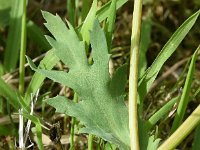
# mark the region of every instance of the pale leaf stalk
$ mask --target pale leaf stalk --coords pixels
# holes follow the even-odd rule
[[[140,150],[139,145],[138,126],[138,122],[137,103],[137,97],[138,77],[139,55],[140,35],[141,24],[142,4],[142,0],[135,0],[134,3],[134,7],[132,25],[132,32],[131,41],[130,60],[130,65],[129,84],[129,120],[130,138],[130,142],[131,150]]]

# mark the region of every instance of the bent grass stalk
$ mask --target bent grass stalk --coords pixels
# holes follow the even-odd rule
[[[193,112],[179,128],[157,149],[159,150],[169,150],[177,148],[175,147],[177,146],[184,140],[186,136],[190,134],[193,129],[199,124],[200,120],[200,104]]]
[[[130,65],[129,84],[129,120],[130,138],[130,142],[131,150],[140,150],[139,146],[138,127],[138,122],[137,103],[137,97],[138,77],[138,68],[139,56],[140,36],[141,21],[142,5],[142,0],[135,0],[134,3],[134,7],[132,25],[132,32],[131,41],[130,60]]]

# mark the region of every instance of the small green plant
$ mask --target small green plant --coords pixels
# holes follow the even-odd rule
[[[122,149],[130,149],[128,121],[128,110],[123,101],[123,93],[126,82],[126,65],[121,67],[110,78],[108,67],[109,57],[106,39],[105,35],[100,26],[97,20],[95,20],[90,34],[90,38],[92,50],[92,55],[93,61],[90,66],[86,57],[85,45],[79,38],[73,27],[68,23],[69,28],[67,28],[59,16],[54,16],[47,12],[43,12],[43,16],[47,22],[45,25],[52,34],[55,39],[48,36],[46,37],[53,48],[53,53],[65,64],[69,67],[69,72],[48,70],[37,68],[32,61],[28,57],[28,62],[33,70],[46,76],[54,81],[70,87],[77,93],[81,102],[75,103],[65,97],[59,96],[49,99],[45,102],[56,108],[57,112],[64,113],[77,118],[85,127],[80,130],[80,133],[87,133],[95,135],[104,139],[105,140],[115,144]],[[173,35],[164,47],[150,68],[146,70],[142,78],[140,79],[139,84],[140,105],[138,106],[142,109],[142,103],[144,96],[147,92],[165,61],[169,58],[194,24],[200,12],[199,10],[187,20],[183,24]],[[159,140],[155,140],[153,136],[150,136],[149,139],[141,139],[140,143],[146,143],[146,148],[144,148],[145,146],[140,145],[141,149],[155,149],[157,148]],[[141,128],[140,134],[142,133],[148,135],[148,127],[144,125],[144,129]],[[199,47],[194,54],[194,58],[196,58],[198,53]],[[167,107],[168,111],[161,111],[163,117],[169,110]],[[194,66],[195,59],[193,59],[191,67]],[[141,124],[146,124],[143,120]],[[176,146],[172,144],[171,148]],[[188,84],[184,85],[188,88]],[[188,74],[189,78],[192,76]],[[160,117],[158,116],[158,121]]]

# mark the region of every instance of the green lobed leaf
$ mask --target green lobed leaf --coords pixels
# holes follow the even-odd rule
[[[39,89],[43,82],[45,78],[46,77],[38,73],[35,73],[31,81],[25,94],[25,98],[29,103],[30,101],[30,95],[31,93],[35,94],[38,89]],[[41,62],[40,65],[40,67],[51,70],[59,60],[56,56],[53,51],[51,51],[47,53],[47,54]],[[101,21],[106,18],[108,9],[110,5],[110,2],[109,2],[105,5],[97,12],[98,16],[101,20]],[[117,9],[123,5],[128,0],[118,0],[117,7]],[[36,37],[40,38],[39,32],[37,32],[38,34],[34,36],[38,36]],[[34,31],[32,32],[35,32],[35,29],[33,29]],[[41,44],[39,43],[38,43],[39,45]],[[49,45],[45,46],[46,47]],[[37,40],[36,42],[38,42]]]
[[[149,138],[147,150],[157,150],[160,140],[161,139],[155,139],[155,137],[153,135]]]
[[[47,12],[43,12],[43,16],[47,22],[45,25],[49,30],[52,34],[54,36],[55,40],[49,36],[46,36],[47,39],[51,45],[55,50],[55,54],[70,68],[72,68],[76,66],[84,67],[88,64],[85,51],[81,51],[79,50],[84,48],[84,43],[83,41],[79,41],[79,39],[73,27],[69,24],[69,29],[67,28],[65,24],[61,19],[61,18],[56,15],[56,16],[53,15]],[[57,24],[54,23],[56,22]]]
[[[123,149],[129,149],[129,139],[128,116],[128,110],[123,100],[123,95],[116,92],[111,93],[111,88],[116,85],[115,89],[120,88],[116,91],[122,92],[124,89],[124,82],[126,75],[124,66],[116,73],[111,80],[108,67],[109,57],[105,35],[97,20],[95,20],[90,36],[92,49],[93,64],[89,65],[86,57],[84,44],[79,40],[77,35],[72,26],[68,23],[69,30],[64,24],[58,16],[54,16],[44,11],[44,16],[47,22],[46,26],[53,35],[55,39],[47,37],[49,42],[55,50],[55,54],[70,68],[68,73],[63,71],[53,71],[41,69],[37,69],[28,57],[28,61],[32,69],[42,74],[55,81],[70,87],[77,93],[81,100],[79,103],[74,103],[66,98],[59,96],[48,100],[47,103],[56,108],[58,112],[67,114],[77,118],[86,126],[79,131],[96,135],[104,139],[117,145]],[[115,75],[120,77],[123,80],[116,82]]]

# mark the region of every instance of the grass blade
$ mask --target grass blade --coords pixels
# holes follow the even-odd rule
[[[21,24],[21,19],[23,12],[23,1],[21,0],[12,0],[11,14],[9,27],[9,31],[6,43],[6,48],[5,52],[4,63],[5,71],[7,71],[7,72],[12,70],[16,67],[19,55],[20,42]]]
[[[25,99],[28,103],[29,104],[31,100],[31,92],[34,95],[35,94],[42,84],[45,78],[46,77],[38,73],[35,73],[32,78],[31,82],[30,82],[26,92],[25,95]],[[54,66],[59,60],[55,54],[54,54],[53,50],[50,50],[43,59],[40,63],[39,67],[45,69],[52,69]]]
[[[26,38],[26,7],[27,1],[25,0],[23,0],[23,12],[22,19],[21,34],[20,52],[20,60],[19,64],[20,62],[19,71],[19,93],[22,95],[24,92],[24,84],[25,68],[24,69],[25,62],[26,46],[27,39]]]
[[[10,14],[11,0],[5,0],[7,1],[3,0],[0,0],[0,28],[3,28],[9,24]]]
[[[33,42],[37,45],[38,45],[39,48],[43,50],[47,50],[51,49],[51,48],[50,44],[49,44],[44,36],[44,34],[42,30],[32,21],[29,21],[27,24],[27,35],[29,39],[33,40]]]
[[[0,95],[7,99],[7,100],[17,111],[20,107],[20,104],[18,99],[17,96],[17,92],[12,89],[14,88],[12,88],[6,83],[5,82],[1,77],[0,79]]]
[[[69,21],[74,28],[75,26],[76,19],[75,21],[76,18],[75,7],[75,0],[67,0],[67,9]]]
[[[194,72],[195,68],[195,64],[198,54],[200,48],[200,44],[197,49],[193,55],[192,58],[189,68],[189,69],[185,83],[183,90],[183,91],[178,107],[175,117],[172,127],[171,132],[172,133],[178,128],[181,123],[185,113],[189,100],[189,95],[191,88],[193,77]]]
[[[81,31],[82,37],[84,42],[85,41],[87,45],[88,48],[90,41],[90,37],[89,30],[91,30],[94,23],[94,22],[96,16],[97,6],[97,0],[94,0],[92,4],[91,8],[82,26]]]
[[[39,150],[44,150],[43,144],[42,141],[42,129],[40,121],[38,118],[32,115],[27,114],[23,113],[22,115],[26,118],[32,121],[35,125],[37,140],[37,142],[36,140]]]
[[[109,10],[111,3],[111,1],[110,1],[104,5],[101,9],[97,11],[97,17],[101,23],[101,21],[102,21],[109,16]],[[118,9],[128,1],[129,0],[117,0],[116,7],[116,9]]]
[[[116,0],[112,0],[109,11],[110,16],[109,14],[107,21],[106,22],[106,36],[108,48],[109,53],[110,52],[112,43],[112,36],[114,28],[115,21],[116,17],[116,2],[117,2]]]
[[[81,17],[82,21],[84,21],[89,11],[90,7],[90,0],[83,0],[83,4],[81,12]]]
[[[150,20],[150,15],[144,20],[143,20],[141,28],[141,39],[140,46],[139,61],[139,77],[143,77],[142,76],[144,73],[147,67],[146,53],[150,44],[151,40],[151,25],[152,27]]]
[[[142,78],[140,79],[139,84],[138,90],[139,94],[139,112],[141,113],[143,109],[143,101],[144,97],[147,93],[156,77],[157,77],[158,73],[165,62],[172,54],[176,49],[187,34],[190,30],[196,21],[200,13],[200,10],[199,10],[187,19],[176,31],[168,41],[162,49],[153,63],[146,71]]]
[[[147,122],[146,124],[148,129],[150,129],[164,116],[171,111],[171,109],[180,97],[178,96],[172,99],[161,108],[152,116],[150,118]]]

